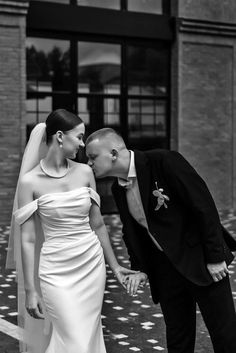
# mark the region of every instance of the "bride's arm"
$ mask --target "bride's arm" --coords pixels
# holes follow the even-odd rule
[[[117,260],[110,242],[109,236],[101,214],[99,206],[93,201],[91,206],[89,215],[90,225],[98,237],[101,243],[102,249],[103,247],[104,255],[106,260],[113,272],[117,277],[120,283],[125,287],[124,283],[127,275],[136,273],[138,272],[120,266]],[[90,187],[96,191],[96,186],[93,174],[90,169],[89,175],[90,183]]]
[[[127,275],[136,273],[135,272],[135,271],[125,268],[119,265],[111,245],[108,233],[99,209],[98,205],[93,202],[90,211],[90,223],[91,227],[94,231],[98,237],[101,243],[102,249],[103,247],[104,255],[106,260],[113,272],[117,277],[120,283],[125,287],[125,280]]]
[[[26,298],[26,308],[28,312],[32,317],[39,318],[44,318],[42,314],[42,308],[40,300],[37,292],[35,288],[34,275],[34,267],[35,257],[34,253],[35,249],[35,228],[34,219],[33,215],[25,221],[21,226],[21,244],[22,264],[24,279],[24,283]],[[20,208],[33,201],[33,193],[30,185],[28,181],[23,179],[19,186],[19,198],[18,200]]]

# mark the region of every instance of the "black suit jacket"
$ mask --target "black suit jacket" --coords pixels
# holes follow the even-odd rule
[[[164,252],[175,267],[184,277],[196,284],[204,286],[211,284],[213,280],[207,269],[206,264],[220,262],[224,260],[229,264],[232,260],[233,256],[225,242],[221,225],[216,207],[211,195],[205,183],[190,164],[178,152],[163,150],[152,150],[143,152],[135,151],[135,164],[139,188],[143,206],[150,232],[161,246]],[[153,243],[144,227],[139,225],[129,212],[126,197],[126,190],[120,186],[116,180],[111,188],[118,208],[123,226],[124,239],[130,258],[132,268],[148,273],[154,303],[158,301],[158,284],[153,280],[155,272],[153,257]],[[155,183],[164,190],[164,194],[168,196],[170,200],[166,202],[168,207],[163,206],[156,212],[157,199],[152,193],[156,188]]]

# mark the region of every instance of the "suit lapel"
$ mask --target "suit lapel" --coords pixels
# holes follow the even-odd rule
[[[134,153],[135,161],[135,165],[140,193],[143,206],[145,214],[148,214],[148,203],[150,195],[151,179],[150,169],[147,158],[144,152],[139,151],[135,150]]]

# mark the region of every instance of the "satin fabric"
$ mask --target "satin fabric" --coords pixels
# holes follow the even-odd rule
[[[32,353],[106,353],[101,324],[101,311],[105,286],[105,265],[103,251],[98,237],[92,230],[89,223],[89,213],[92,200],[100,206],[100,200],[98,194],[92,189],[88,187],[82,187],[71,191],[46,194],[19,209],[15,213],[15,218],[18,224],[22,224],[37,211],[43,231],[44,239],[40,254],[38,273],[43,301],[45,317],[44,324],[40,323],[31,333],[26,336],[27,344],[27,352]],[[35,344],[37,337],[40,337],[40,344]],[[35,322],[39,320],[31,319]]]

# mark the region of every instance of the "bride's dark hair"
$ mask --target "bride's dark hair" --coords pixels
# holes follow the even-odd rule
[[[46,144],[50,144],[52,140],[52,136],[58,131],[61,130],[59,131],[65,132],[71,130],[75,127],[83,122],[81,118],[73,113],[70,112],[64,109],[58,109],[53,111],[48,115],[48,116],[46,120]]]

